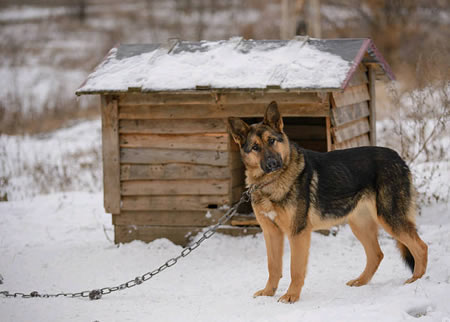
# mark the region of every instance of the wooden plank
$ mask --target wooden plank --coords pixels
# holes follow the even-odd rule
[[[288,137],[293,140],[298,140],[296,139],[305,140],[319,140],[326,139],[326,127],[319,125],[285,125],[284,130]]]
[[[196,235],[203,229],[199,227],[184,227],[162,226],[145,226],[123,225],[115,225],[115,243],[126,243],[135,240],[140,240],[146,242],[150,242],[156,239],[162,238],[166,238],[179,245],[184,246],[195,240]],[[217,232],[233,236],[253,235],[261,232],[260,227],[220,227]]]
[[[327,148],[327,152],[331,151],[332,149],[331,132],[331,124],[330,117],[327,117],[326,120],[326,136]]]
[[[266,108],[270,100],[268,100],[263,103],[245,104],[236,104],[228,105],[220,104],[198,105],[132,105],[120,106],[119,115],[119,119],[136,119],[140,120],[147,119],[200,119],[227,118],[231,116],[238,117],[263,117]],[[294,116],[317,117],[329,115],[329,109],[327,105],[322,103],[312,102],[303,104],[297,103],[283,104],[279,104],[280,113],[284,116]]]
[[[219,207],[223,205],[229,204],[229,199],[228,195],[212,195],[208,196],[198,195],[194,195],[190,196],[122,196],[122,206],[121,210],[129,210],[133,211],[144,210],[205,210],[209,207],[213,207],[212,209],[216,209],[215,207]]]
[[[179,164],[158,164],[152,165],[130,164],[125,164],[121,165],[121,180],[157,180],[161,179],[165,180],[185,178],[186,179],[206,179],[210,178],[221,179],[230,179],[231,173],[228,167],[222,167],[203,165]]]
[[[337,127],[332,129],[335,143],[339,143],[361,135],[370,131],[369,122],[367,118],[361,119],[348,124],[342,127]]]
[[[118,110],[117,101],[102,95],[101,100],[102,128],[102,146],[103,168],[104,205],[106,212],[114,214],[120,214],[120,170],[119,147],[118,118]]]
[[[368,78],[366,72],[367,68],[363,65],[361,63],[358,67],[358,68],[353,75],[348,85],[349,86],[355,86],[368,83]]]
[[[366,146],[370,145],[370,142],[368,134],[364,134],[362,135],[340,143],[336,143],[334,146],[334,149],[342,149],[356,147],[362,146]]]
[[[334,107],[331,110],[331,119],[334,127],[339,126],[347,123],[370,115],[369,109],[369,105],[367,101],[349,105],[348,106]]]
[[[373,65],[370,65],[368,69],[369,77],[369,93],[371,98],[369,102],[370,114],[369,120],[370,122],[370,141],[371,145],[376,146],[376,89],[375,91],[376,80],[375,69]]]
[[[159,119],[157,120],[119,120],[119,129],[120,133],[128,133],[157,134],[183,134],[206,133],[223,133],[227,132],[226,119]]]
[[[221,180],[213,179],[204,179],[200,180],[161,180],[139,181],[126,181],[122,182],[121,194],[124,196],[137,195],[220,195],[228,193],[228,190],[231,185],[230,180],[226,179]]]
[[[227,151],[228,146],[229,134],[227,133],[206,133],[202,134],[185,134],[181,135],[165,134],[120,134],[120,147],[146,148],[180,149],[198,150]]]
[[[321,99],[316,92],[307,92],[283,91],[271,92],[242,90],[233,92],[225,93],[206,91],[199,93],[188,93],[184,92],[176,93],[133,93],[120,95],[119,106],[134,105],[144,105],[148,104],[157,105],[164,105],[179,104],[186,105],[219,104],[247,104],[262,103],[267,105],[269,102],[274,100],[280,103],[320,103]]]
[[[121,163],[138,164],[156,164],[179,163],[200,164],[218,166],[228,166],[228,158],[230,153],[223,151],[192,150],[178,150],[164,149],[142,148],[121,148],[120,153]]]
[[[370,99],[368,88],[366,84],[362,84],[357,86],[349,87],[343,92],[332,92],[332,96],[334,100],[336,106],[339,107],[358,103],[364,101],[366,101]]]
[[[204,211],[166,211],[162,210],[158,211],[123,211],[120,215],[114,216],[113,225],[132,225],[143,226],[147,225],[166,226],[189,226],[202,227],[216,224],[218,219],[224,215],[225,210],[211,209]]]

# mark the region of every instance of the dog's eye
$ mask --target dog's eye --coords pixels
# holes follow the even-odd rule
[[[273,145],[275,143],[275,139],[274,138],[270,138],[269,137],[268,142],[269,145]]]
[[[252,150],[256,151],[260,151],[258,150],[260,149],[258,144],[254,144],[252,147]]]

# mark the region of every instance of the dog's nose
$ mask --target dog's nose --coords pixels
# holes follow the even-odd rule
[[[274,158],[270,158],[269,160],[268,158],[267,164],[267,168],[268,166],[269,170],[273,171],[281,167],[280,166],[280,165],[278,161]]]

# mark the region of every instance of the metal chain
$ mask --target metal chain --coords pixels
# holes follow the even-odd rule
[[[252,186],[244,192],[240,200],[232,207],[212,226],[204,232],[200,238],[189,246],[183,249],[179,255],[170,259],[156,269],[148,272],[129,281],[116,286],[73,293],[66,293],[62,292],[54,294],[42,294],[36,291],[34,291],[28,294],[19,292],[11,293],[8,291],[0,291],[0,295],[9,298],[36,298],[34,297],[46,298],[69,297],[69,298],[88,297],[92,300],[100,299],[103,296],[114,292],[119,291],[139,285],[153,277],[168,268],[173,266],[182,258],[186,257],[194,250],[199,247],[202,242],[214,235],[219,227],[234,216],[239,206],[243,203],[251,200],[251,194],[254,190],[256,186]]]

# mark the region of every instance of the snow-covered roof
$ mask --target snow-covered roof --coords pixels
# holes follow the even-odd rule
[[[130,90],[143,92],[193,90],[201,88],[220,89],[261,89],[270,88],[312,90],[344,89],[358,66],[366,56],[379,65],[389,78],[394,79],[390,68],[370,39],[314,39],[306,37],[297,37],[291,40],[247,40],[236,37],[228,40],[191,42],[187,41],[175,41],[163,44],[121,45],[112,49],[103,61],[77,91],[77,95],[86,94],[126,92]]]

